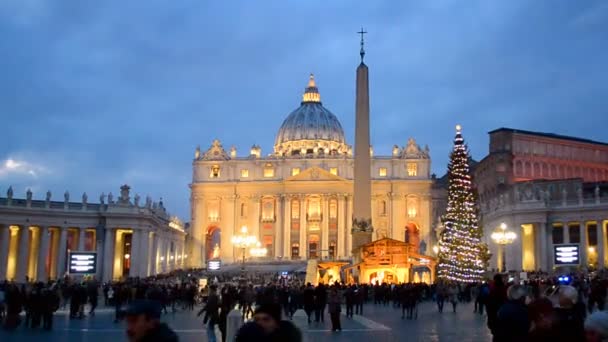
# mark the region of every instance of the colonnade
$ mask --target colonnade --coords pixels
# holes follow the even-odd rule
[[[488,238],[494,258],[492,268],[501,269],[503,262],[502,248],[505,248],[506,266],[508,270],[521,270],[528,271],[539,270],[548,271],[560,266],[555,264],[553,252],[555,245],[572,244],[579,246],[579,262],[576,266],[591,269],[603,269],[608,263],[608,253],[607,238],[608,220],[601,217],[580,220],[556,218],[538,222],[517,221],[512,225],[507,223],[508,227],[517,234],[516,240],[510,245],[504,247],[498,246]]]
[[[105,228],[40,225],[28,225],[0,224],[0,280],[5,279],[21,282],[28,281],[43,281],[60,278],[67,273],[68,251],[97,252],[97,263],[96,278],[104,281],[126,277],[143,277],[168,272],[183,267],[188,256],[185,252],[185,244],[183,232],[174,232],[170,229],[154,231],[143,228]]]

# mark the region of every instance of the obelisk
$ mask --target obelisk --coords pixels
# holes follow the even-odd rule
[[[370,176],[371,168],[370,145],[369,104],[368,68],[364,63],[364,35],[366,32],[362,29],[359,33],[361,36],[361,51],[360,49],[361,62],[357,68],[356,77],[356,97],[355,142],[354,169],[354,187],[352,228],[351,230],[353,251],[358,250],[361,246],[371,242],[373,229],[371,219],[371,181]]]

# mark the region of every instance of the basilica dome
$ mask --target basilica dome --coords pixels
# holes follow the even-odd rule
[[[337,117],[322,105],[319,92],[314,80],[314,76],[311,73],[308,86],[305,90],[300,107],[289,114],[282,124],[276,137],[274,149],[276,154],[280,156],[289,157],[295,156],[308,157],[335,155],[339,155],[348,153],[350,147],[346,143],[343,129]]]

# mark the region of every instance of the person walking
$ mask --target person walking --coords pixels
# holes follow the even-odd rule
[[[448,297],[450,302],[451,302],[453,310],[453,313],[456,313],[456,306],[457,308],[459,290],[458,286],[456,283],[452,283],[448,288]]]
[[[332,331],[342,331],[340,319],[341,307],[341,299],[338,293],[337,286],[333,286],[330,291],[329,295],[327,299],[328,307],[328,313],[329,311],[332,327]]]
[[[439,313],[442,313],[446,296],[447,291],[444,283],[443,282],[439,282],[436,287],[436,301]]]
[[[303,294],[303,301],[304,309],[306,313],[309,325],[311,322],[311,315],[315,308],[315,292],[311,284],[309,283],[308,282],[306,289],[304,289]]]
[[[527,340],[530,327],[529,313],[525,303],[527,294],[527,290],[524,286],[515,284],[509,287],[507,293],[508,301],[502,305],[497,314],[497,318],[496,325],[497,333],[494,340],[498,342],[523,341]]]
[[[320,283],[317,287],[314,292],[315,296],[315,323],[324,322],[324,313],[325,307],[327,303],[327,290],[324,284]]]
[[[203,320],[203,323],[207,325],[207,334],[208,342],[216,342],[215,326],[219,321],[219,298],[217,294],[217,288],[214,284],[210,288],[208,300],[206,305],[198,312],[197,316],[199,316],[203,313],[205,313]]]
[[[349,286],[346,290],[344,294],[346,307],[346,315],[349,319],[353,317],[353,310],[355,298],[355,294],[354,291],[353,286]]]

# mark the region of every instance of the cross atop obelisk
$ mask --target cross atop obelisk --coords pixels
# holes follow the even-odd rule
[[[367,32],[362,29],[357,33],[361,35],[361,62],[357,69],[356,76],[356,109],[355,132],[354,178],[353,214],[352,221],[352,245],[354,251],[363,245],[371,242],[373,229],[371,219],[371,163],[370,150],[369,97],[368,68],[363,62],[363,58],[365,54],[363,36]]]
[[[361,63],[363,63],[364,55],[365,55],[364,44],[364,34],[365,34],[368,32],[363,29],[363,28],[363,26],[359,32],[356,32],[361,35],[361,40],[360,44],[361,46],[360,53],[361,59]]]

